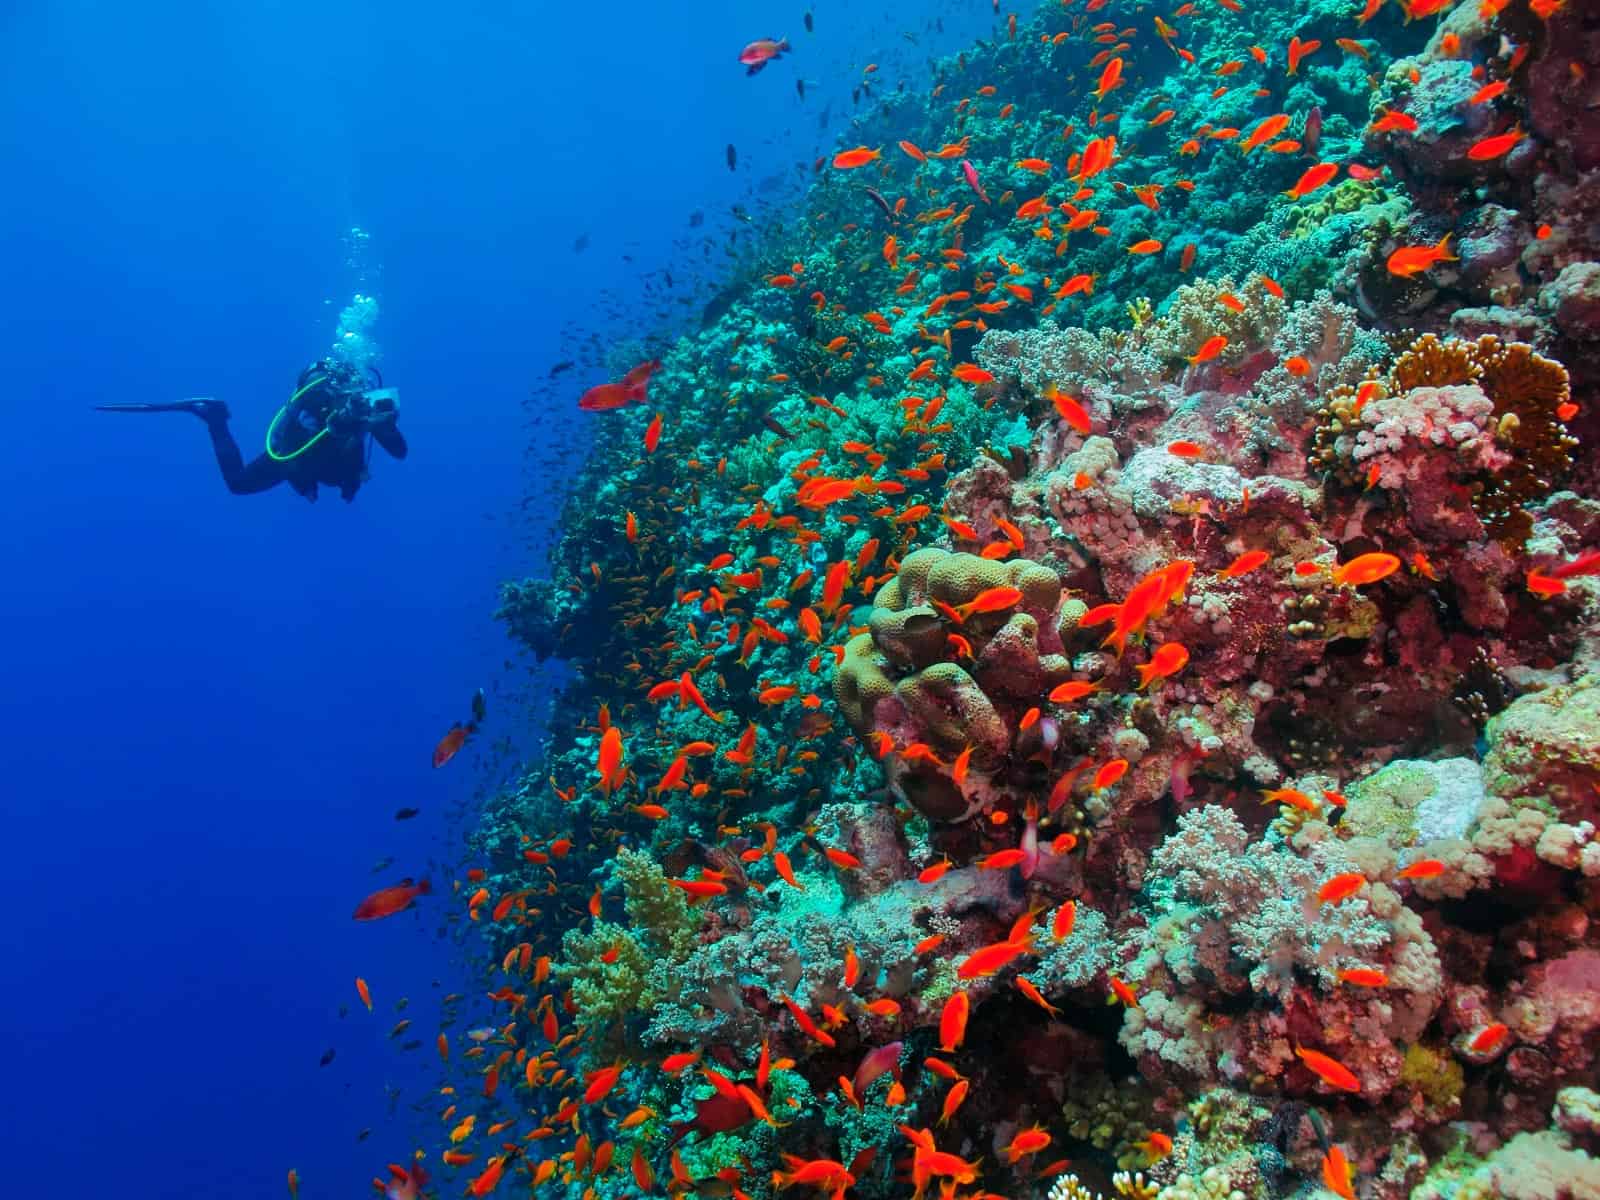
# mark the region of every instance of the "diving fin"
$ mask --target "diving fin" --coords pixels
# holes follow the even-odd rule
[[[216,415],[228,416],[228,410],[223,402],[209,398],[196,398],[167,403],[125,403],[96,405],[92,407],[96,411],[130,413],[150,413],[183,412],[194,414],[209,422]]]

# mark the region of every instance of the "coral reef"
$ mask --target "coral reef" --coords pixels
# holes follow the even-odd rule
[[[596,1197],[669,1189],[766,1198],[794,1187],[832,1195],[1265,1200],[1327,1186],[1363,1197],[1594,1194],[1600,1005],[1600,464],[1595,454],[1600,324],[1600,151],[1569,64],[1594,53],[1582,4],[1541,0],[1445,5],[1434,22],[1379,4],[1362,16],[1307,1],[1242,12],[1227,4],[1093,20],[1046,4],[959,59],[938,61],[931,93],[867,91],[840,159],[819,159],[801,215],[774,223],[699,326],[668,344],[618,348],[608,378],[650,367],[645,405],[604,412],[544,575],[506,585],[501,616],[531,654],[567,664],[542,753],[483,810],[465,890],[494,962],[492,1042],[462,1070],[519,1070],[515,1102],[541,1119],[514,1169]]]

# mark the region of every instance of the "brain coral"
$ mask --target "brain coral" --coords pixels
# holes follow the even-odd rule
[[[1034,739],[1050,740],[1053,727],[1042,721],[1020,729],[1023,712],[1072,672],[1059,635],[1061,584],[1054,571],[1030,560],[995,561],[975,555],[925,547],[906,556],[897,573],[877,592],[868,631],[847,643],[835,682],[835,696],[849,721],[862,734],[882,733],[900,747],[926,745],[932,757],[915,759],[898,768],[895,783],[926,816],[958,821],[989,804],[995,775]],[[941,768],[971,746],[973,772],[960,784]],[[1019,594],[991,611],[965,609],[981,596],[996,597],[1003,588]]]

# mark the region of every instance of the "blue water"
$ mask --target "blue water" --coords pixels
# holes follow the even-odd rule
[[[466,953],[440,937],[464,816],[505,765],[486,753],[495,738],[520,755],[534,750],[539,685],[492,620],[497,582],[535,569],[557,526],[555,504],[590,435],[572,397],[604,375],[586,362],[529,408],[529,391],[564,356],[563,326],[614,339],[650,334],[658,315],[635,300],[640,274],[665,266],[696,274],[675,244],[696,208],[720,232],[728,206],[832,141],[849,113],[846,81],[878,53],[913,54],[893,10],[819,13],[816,40],[805,43],[798,6],[362,3],[158,3],[118,7],[73,0],[13,0],[0,23],[0,333],[5,350],[0,719],[6,732],[6,868],[0,876],[0,1056],[7,1100],[0,1140],[11,1195],[280,1197],[292,1165],[307,1196],[368,1195],[365,1181],[434,1128],[436,998],[472,986]],[[357,285],[341,241],[354,225],[369,231],[384,376],[400,388],[406,462],[375,453],[371,480],[350,506],[329,490],[312,506],[286,488],[247,498],[225,493],[200,422],[184,414],[130,417],[91,413],[92,403],[219,396],[248,458],[301,367],[327,350],[339,309]],[[364,926],[349,917],[362,895],[405,874],[430,874],[441,890],[415,913]],[[429,751],[480,684],[491,690],[491,724],[456,763],[432,772]],[[749,80],[732,58],[747,39],[788,33],[807,53]],[[960,3],[939,46],[949,49],[987,27],[990,6]],[[360,1009],[352,980],[370,980],[378,1012]],[[793,78],[835,80],[799,103]],[[402,1014],[416,1023],[400,1040],[386,1035]],[[728,141],[740,147],[739,171],[723,165]]]

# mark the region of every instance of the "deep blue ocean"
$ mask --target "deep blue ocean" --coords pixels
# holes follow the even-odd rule
[[[350,919],[362,896],[405,875],[428,876],[447,894],[476,797],[536,747],[544,677],[517,658],[493,618],[498,582],[536,571],[557,528],[563,485],[592,435],[575,395],[605,377],[590,360],[542,388],[579,333],[604,344],[659,334],[661,313],[636,297],[646,271],[715,279],[718,256],[678,260],[690,212],[721,232],[731,205],[781,197],[845,131],[862,63],[953,50],[990,29],[989,0],[927,7],[820,4],[808,38],[800,4],[453,4],[327,2],[90,4],[79,0],[9,0],[0,18],[0,333],[5,355],[0,695],[6,739],[0,1012],[6,1192],[20,1196],[280,1197],[292,1166],[307,1197],[371,1195],[367,1180],[435,1132],[437,998],[474,987],[476,944],[444,935],[447,897],[370,926]],[[350,505],[328,489],[311,505],[285,487],[239,498],[224,490],[201,422],[186,414],[106,415],[91,405],[217,396],[248,458],[303,367],[330,348],[341,309],[358,290],[376,297],[383,377],[399,389],[407,461],[374,454],[371,479]],[[489,694],[489,725],[456,761],[432,771],[431,748],[481,685]],[[753,79],[733,59],[749,39],[788,34],[797,53]],[[377,1012],[359,1007],[355,976],[369,980]],[[364,268],[349,255],[353,228],[364,230]]]

